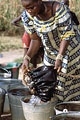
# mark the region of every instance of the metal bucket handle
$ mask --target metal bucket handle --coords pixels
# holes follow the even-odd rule
[[[0,75],[1,76],[5,78],[9,77],[10,78],[11,77],[11,73],[7,70],[3,68],[0,67],[1,72]]]
[[[0,70],[3,72],[9,73],[7,72],[9,71],[4,68],[0,67]]]

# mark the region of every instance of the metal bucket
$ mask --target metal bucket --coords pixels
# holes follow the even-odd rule
[[[10,85],[14,83],[14,84],[19,83],[21,83],[21,80],[8,78],[7,79],[3,78],[0,78],[0,88],[6,89],[4,90],[6,91],[4,104],[3,113],[10,113],[10,109],[8,95],[7,91],[9,87],[9,85]]]
[[[8,90],[9,102],[11,110],[12,118],[12,120],[25,120],[23,112],[22,105],[20,99],[24,96],[30,95],[30,93],[29,89],[23,86],[24,85],[17,84],[15,85],[10,85],[9,89]]]
[[[31,97],[32,96],[28,96],[21,99],[21,100],[23,108],[24,115],[26,120],[49,120],[49,117],[54,115],[54,106],[57,102],[57,98],[54,97],[53,100],[53,102],[49,102],[37,105],[36,105],[29,103],[29,101]]]
[[[0,88],[0,117],[3,112],[4,101],[5,97],[5,93],[6,93],[4,89]]]
[[[79,115],[80,113],[74,112],[76,113],[71,112],[73,113],[69,112],[71,113],[63,113],[56,115],[50,118],[52,119],[49,120],[80,120],[80,116]]]
[[[54,108],[55,112],[56,112],[56,116],[55,119],[52,120],[80,120],[80,101],[71,101],[69,102],[65,102],[57,104]],[[53,116],[53,118],[54,118],[54,117]]]

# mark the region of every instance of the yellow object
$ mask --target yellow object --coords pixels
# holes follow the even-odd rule
[[[56,61],[58,59],[62,61],[63,59],[63,55],[59,54],[58,54],[56,58]]]
[[[27,55],[26,56],[25,54],[24,59],[28,59],[30,62],[31,58]]]

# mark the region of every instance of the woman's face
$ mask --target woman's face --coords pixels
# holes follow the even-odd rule
[[[31,16],[37,16],[38,12],[39,14],[40,9],[40,5],[39,1],[37,2],[33,2],[33,0],[22,0],[22,4],[23,6]]]

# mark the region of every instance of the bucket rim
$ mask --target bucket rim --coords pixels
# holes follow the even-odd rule
[[[18,89],[16,90],[20,89],[25,89],[28,90],[28,88],[24,86],[23,87],[23,88],[22,87],[18,88],[8,88],[8,90],[7,90],[9,94],[11,94],[10,91],[13,90]],[[21,83],[13,83],[15,84],[11,84],[10,86],[15,85],[23,85]]]
[[[18,79],[12,78],[0,78],[0,82],[4,81],[2,82],[7,81],[5,82],[12,81],[18,81],[22,82],[23,81]]]
[[[0,89],[1,91],[2,89],[1,94],[4,95],[7,93],[5,89],[0,87]]]
[[[72,105],[77,104],[79,104],[80,106],[80,101],[69,101],[65,102],[57,103],[54,107],[55,112],[58,111],[62,113],[63,113],[64,108],[63,110],[56,109],[59,107],[57,106],[68,104],[74,104]],[[75,113],[76,112],[80,113],[80,111],[66,111],[66,113],[70,113],[71,112]],[[59,114],[60,114],[60,113],[59,112]]]
[[[55,100],[56,101],[46,102],[45,102],[41,104],[33,104],[35,106],[44,106],[50,104],[56,103],[58,101],[56,96],[54,96]],[[32,96],[33,95],[27,95],[29,96],[25,96],[20,99],[21,103],[24,104],[22,103],[27,104],[31,106],[33,105],[31,104],[33,103],[28,103],[24,102],[25,99]]]
[[[80,118],[80,112],[75,112],[75,114],[73,114],[73,112],[70,112],[66,113],[61,113],[50,117],[51,120],[55,120],[59,118],[60,119],[68,117],[74,118],[72,117],[77,118]],[[72,116],[71,115],[72,113]]]
[[[16,90],[18,90],[18,89],[25,90],[26,92],[29,91],[30,93],[29,89],[22,84],[20,83],[15,83],[15,85],[20,85],[19,89],[17,86],[17,88],[11,88],[13,87],[9,88],[9,86],[7,90],[8,95],[15,97],[14,96],[17,98],[15,99],[21,99],[22,97],[26,97],[27,95],[14,95],[9,91],[17,89]],[[14,84],[9,85],[12,86],[14,87]],[[23,87],[20,86],[23,85]],[[28,96],[29,96],[30,95],[28,95]]]

